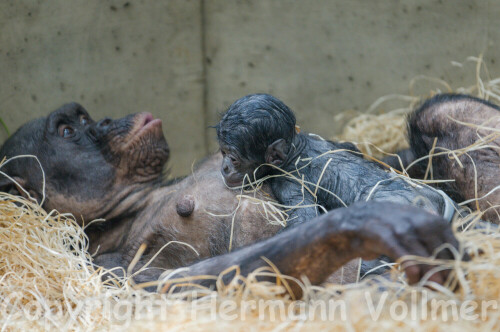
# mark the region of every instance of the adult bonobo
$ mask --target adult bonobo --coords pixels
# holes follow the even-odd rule
[[[483,218],[496,223],[500,223],[500,183],[499,179],[500,169],[500,108],[496,105],[482,99],[462,94],[439,94],[423,102],[408,118],[408,136],[410,145],[409,149],[399,152],[400,159],[394,157],[384,160],[396,169],[401,169],[400,160],[405,168],[412,164],[406,171],[414,178],[423,178],[426,174],[436,180],[452,180],[436,184],[458,202],[469,201],[469,207],[474,210],[478,208],[484,212]],[[431,160],[432,168],[428,168],[429,164],[428,155],[433,152]],[[449,151],[455,151],[452,155]]]
[[[113,121],[108,118],[95,123],[82,106],[73,103],[64,106],[53,112],[47,117],[34,120],[21,127],[13,136],[6,141],[0,152],[1,158],[28,154],[37,156],[43,167],[46,179],[46,197],[44,204],[45,209],[72,213],[79,221],[87,223],[101,217],[107,221],[86,227],[90,242],[89,252],[97,252],[96,261],[106,266],[127,266],[142,243],[147,243],[148,249],[143,258],[149,259],[165,244],[173,240],[190,244],[195,250],[185,245],[173,243],[155,261],[158,266],[173,268],[186,265],[201,257],[221,254],[228,251],[230,238],[233,249],[273,234],[282,227],[269,224],[260,212],[259,206],[244,200],[239,205],[235,195],[225,188],[218,173],[209,171],[221,162],[219,158],[209,159],[191,176],[170,186],[163,180],[162,171],[169,156],[169,149],[162,132],[161,121],[153,118],[150,113],[141,113]],[[32,158],[20,158],[7,163],[1,170],[16,182],[4,177],[0,178],[0,189],[31,196],[41,202],[42,196],[42,174],[38,162]],[[233,211],[236,215],[235,226],[231,227]]]
[[[171,185],[162,179],[162,169],[168,157],[168,148],[161,130],[161,122],[145,112],[116,120],[105,119],[95,123],[79,104],[68,104],[53,112],[47,117],[34,120],[20,128],[4,145],[0,151],[0,158],[31,154],[37,156],[45,172],[46,184],[46,198],[43,203],[45,208],[74,213],[77,218],[87,221],[103,217],[106,221],[87,228],[91,252],[96,252],[95,263],[109,268],[120,267],[126,269],[142,242],[149,246],[136,268],[141,267],[168,242],[172,244],[158,254],[150,267],[135,278],[137,282],[156,279],[164,269],[189,266],[184,275],[215,275],[233,265],[239,265],[244,275],[256,268],[267,264],[261,257],[267,257],[281,272],[298,278],[305,274],[313,283],[321,283],[333,272],[347,262],[357,257],[372,259],[383,254],[395,259],[408,254],[427,256],[444,243],[459,247],[448,223],[440,217],[415,207],[393,203],[366,202],[354,204],[349,208],[340,208],[323,215],[314,222],[301,225],[264,240],[228,253],[229,242],[232,237],[234,248],[273,235],[279,228],[266,222],[258,207],[247,202],[238,203],[234,192],[225,188],[219,172],[220,157],[211,157],[190,176]],[[42,197],[42,173],[38,170],[36,160],[29,158],[19,158],[4,164],[1,170],[11,177],[0,177],[0,188],[4,191],[29,195],[40,202]],[[405,267],[410,282],[416,282],[429,270],[428,266],[414,265]],[[238,205],[241,212],[234,221],[234,231],[231,237],[231,214]],[[446,277],[446,270],[432,275],[432,280],[442,283]],[[452,258],[451,251],[444,250],[438,255],[445,259]],[[193,245],[199,255],[186,245],[171,241],[180,241]],[[208,279],[201,283],[215,285],[214,280]]]

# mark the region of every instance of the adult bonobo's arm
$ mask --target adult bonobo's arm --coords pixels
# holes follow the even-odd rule
[[[385,202],[359,202],[347,208],[333,210],[319,217],[313,222],[302,224],[264,241],[246,247],[231,253],[204,260],[189,267],[188,271],[180,272],[178,277],[203,275],[217,275],[233,265],[240,265],[241,275],[247,275],[259,267],[267,265],[263,257],[268,259],[284,274],[297,278],[305,276],[314,284],[322,283],[333,272],[352,259],[358,257],[371,260],[383,254],[395,259],[408,255],[429,256],[444,242],[458,249],[458,243],[448,223],[440,217],[411,206]],[[410,283],[415,283],[431,268],[427,266],[406,264],[405,270]],[[448,271],[439,271],[429,279],[442,284],[447,277]],[[443,250],[437,256],[443,259],[454,259],[450,250]],[[203,280],[198,283],[208,286],[215,286],[215,280]],[[300,296],[300,288],[296,285],[290,284],[294,293]]]

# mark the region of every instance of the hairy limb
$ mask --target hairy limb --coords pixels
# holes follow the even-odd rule
[[[275,178],[271,183],[271,187],[274,195],[280,203],[282,203],[287,206],[290,210],[287,210],[288,218],[286,229],[297,226],[303,223],[314,219],[320,214],[318,210],[317,204],[309,191],[304,188],[303,192],[300,184],[294,180],[292,180],[285,178]]]
[[[269,239],[249,246],[228,254],[214,257],[192,265],[187,271],[182,272],[178,276],[216,275],[234,265],[240,265],[241,275],[247,275],[259,267],[268,265],[263,256],[275,265],[281,273],[297,278],[305,276],[314,284],[321,283],[332,273],[353,258],[373,259],[381,255],[396,259],[406,255],[431,256],[434,250],[444,243],[450,243],[453,247],[458,248],[458,243],[446,221],[437,216],[411,206],[385,202],[363,202],[354,204],[348,208],[337,209],[319,217],[315,221],[295,227]],[[420,265],[406,265],[405,269],[410,283],[416,283],[431,267]],[[440,283],[444,282],[447,276],[447,271],[442,271],[433,275],[430,280]],[[446,250],[439,253],[439,258],[453,259],[451,251]],[[206,286],[215,286],[215,280],[210,279],[198,282]],[[296,285],[290,284],[294,294],[300,295],[301,289]]]

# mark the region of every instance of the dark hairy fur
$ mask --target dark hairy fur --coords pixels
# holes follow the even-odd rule
[[[256,176],[276,175],[282,172],[275,168],[260,165],[264,163],[272,164],[293,175],[296,179],[285,176],[278,176],[269,180],[273,193],[279,202],[290,207],[299,207],[289,211],[290,218],[289,225],[295,225],[311,220],[322,212],[353,204],[354,202],[370,200],[395,202],[418,206],[434,213],[443,214],[444,198],[432,188],[425,186],[416,186],[384,170],[377,164],[366,160],[357,154],[358,150],[350,143],[338,143],[322,139],[314,135],[295,132],[295,116],[285,104],[271,95],[258,94],[243,97],[230,106],[217,127],[218,139],[225,159],[222,166],[222,172],[228,183],[235,183],[234,179],[242,179],[245,174],[253,179],[255,169],[260,168]],[[301,186],[300,180],[305,181],[306,190]]]

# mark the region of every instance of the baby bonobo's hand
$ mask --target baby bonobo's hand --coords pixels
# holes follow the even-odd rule
[[[345,215],[339,228],[340,232],[346,236],[350,241],[349,247],[353,255],[367,260],[376,258],[381,255],[385,255],[396,260],[403,256],[412,255],[427,257],[432,256],[437,248],[446,243],[458,250],[459,244],[452,231],[450,224],[439,216],[427,212],[422,209],[416,207],[386,202],[360,203],[352,205],[344,211]],[[433,266],[417,264],[407,259],[403,264],[409,283],[413,284],[419,281]],[[441,284],[445,282],[450,270],[435,272],[428,280]],[[436,256],[440,259],[455,259],[450,249],[442,249]]]

